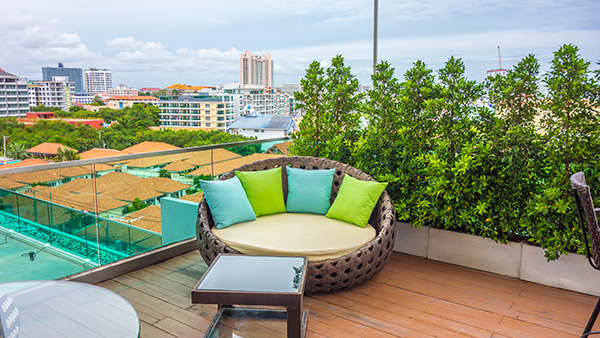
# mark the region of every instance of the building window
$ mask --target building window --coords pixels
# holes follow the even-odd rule
[[[210,123],[206,123],[206,127],[211,127],[211,124]]]

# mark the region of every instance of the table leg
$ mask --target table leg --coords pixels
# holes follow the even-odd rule
[[[287,338],[302,338],[302,307],[287,307]]]

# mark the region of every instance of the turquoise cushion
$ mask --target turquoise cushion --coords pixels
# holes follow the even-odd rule
[[[255,214],[258,217],[263,215],[267,215],[286,212],[283,194],[282,183],[281,166],[273,169],[245,172],[236,170],[235,174],[239,179]]]
[[[361,227],[365,227],[373,210],[376,205],[381,194],[387,185],[387,183],[383,183],[371,181],[365,181],[359,180],[348,175],[345,175],[339,190],[337,196],[325,217],[332,218],[351,223]]]
[[[306,170],[286,167],[288,186],[288,192],[286,206],[287,212],[300,213],[309,213],[325,215],[331,206],[330,197],[333,179],[334,169],[322,170]]]
[[[199,182],[211,212],[216,229],[221,229],[237,223],[255,220],[256,216],[250,204],[240,181],[236,176],[228,180],[218,181],[206,181],[200,180]]]

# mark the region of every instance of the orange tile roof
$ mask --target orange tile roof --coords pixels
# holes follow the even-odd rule
[[[8,179],[2,178],[0,178],[0,188],[9,190],[19,188],[25,186],[25,184],[12,181]]]
[[[159,99],[155,97],[151,96],[115,96],[110,98],[109,97],[108,101],[130,100],[147,100],[158,101]]]
[[[171,163],[161,169],[174,172],[181,172],[190,170],[195,168],[194,166],[180,160]]]
[[[5,165],[0,165],[0,170],[3,169],[13,168],[22,167],[33,165],[37,165],[44,164],[53,163],[53,162],[40,159],[26,159],[16,163],[9,163]]]
[[[173,146],[169,144],[161,142],[156,142],[146,141],[122,150],[120,151],[127,154],[132,154],[149,152],[167,150],[180,149],[179,147]]]
[[[94,198],[93,194],[76,194],[66,191],[62,191],[55,188],[51,188],[49,189],[39,190],[35,192],[35,197],[41,199],[65,206],[78,210],[86,210],[93,213],[95,209]],[[96,199],[99,213],[114,209],[121,208],[128,205],[129,203],[98,194]],[[27,195],[33,196],[33,192],[27,193]]]
[[[137,184],[129,184],[115,187],[111,189],[100,192],[104,196],[123,201],[131,202],[138,198],[143,201],[146,200],[159,197],[164,194],[148,187]]]
[[[38,153],[43,154],[56,155],[57,154],[57,150],[61,148],[65,148],[76,152],[78,151],[74,149],[57,143],[52,143],[44,142],[26,151],[29,153]]]
[[[43,170],[41,171],[36,171],[24,173],[6,175],[2,175],[2,177],[13,181],[28,184],[32,184],[36,182],[50,182],[59,180],[64,178],[58,174],[55,170]]]
[[[191,176],[210,175],[215,176],[224,174],[242,165],[260,160],[271,158],[276,158],[284,155],[268,154],[260,154],[256,153],[251,155],[217,163],[215,163],[211,166],[210,164],[203,166],[187,174],[187,175]]]
[[[211,163],[211,150],[202,151],[197,153],[192,157],[191,157],[183,162],[196,166],[200,166],[205,165]],[[229,160],[236,158],[241,158],[242,156],[238,154],[225,149],[220,148],[218,149],[213,149],[212,160],[214,163]]]
[[[203,197],[204,197],[203,192],[199,192],[199,193],[192,195],[185,195],[179,198],[179,199],[193,202],[200,203]]]
[[[175,154],[165,155],[146,157],[136,159],[125,162],[128,167],[142,168],[146,168],[164,165],[171,163],[178,160],[183,160],[191,157],[193,153],[181,153],[179,154]]]
[[[168,178],[160,177],[150,177],[139,183],[136,185],[145,185],[154,190],[159,192],[166,193],[171,193],[179,191],[190,188],[192,186]]]
[[[187,90],[193,90],[212,89],[216,89],[216,87],[212,86],[193,86],[182,84],[175,84],[165,88],[168,89]]]
[[[266,153],[275,153],[282,154],[288,156],[292,155],[291,154],[289,147],[291,145],[292,141],[286,141],[288,142],[279,143],[274,145],[267,150]]]
[[[93,148],[93,149],[88,150],[79,154],[79,155],[82,160],[85,159],[99,158],[106,157],[124,155],[126,154],[118,150],[110,149]]]
[[[120,222],[124,223],[129,224],[136,227],[141,228],[152,231],[158,233],[162,233],[161,212],[161,207],[157,205],[151,205],[136,211],[117,219]]]

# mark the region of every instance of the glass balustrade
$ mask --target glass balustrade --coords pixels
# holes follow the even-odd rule
[[[0,166],[0,252],[5,259],[0,259],[0,282],[40,279],[57,279],[123,259],[131,256],[194,237],[198,204],[203,196],[197,179],[217,179],[223,174],[238,166],[271,156],[282,156],[280,148],[272,145],[289,141],[289,138],[277,138],[143,153],[4,169]],[[170,219],[164,218],[166,214],[174,214]]]

